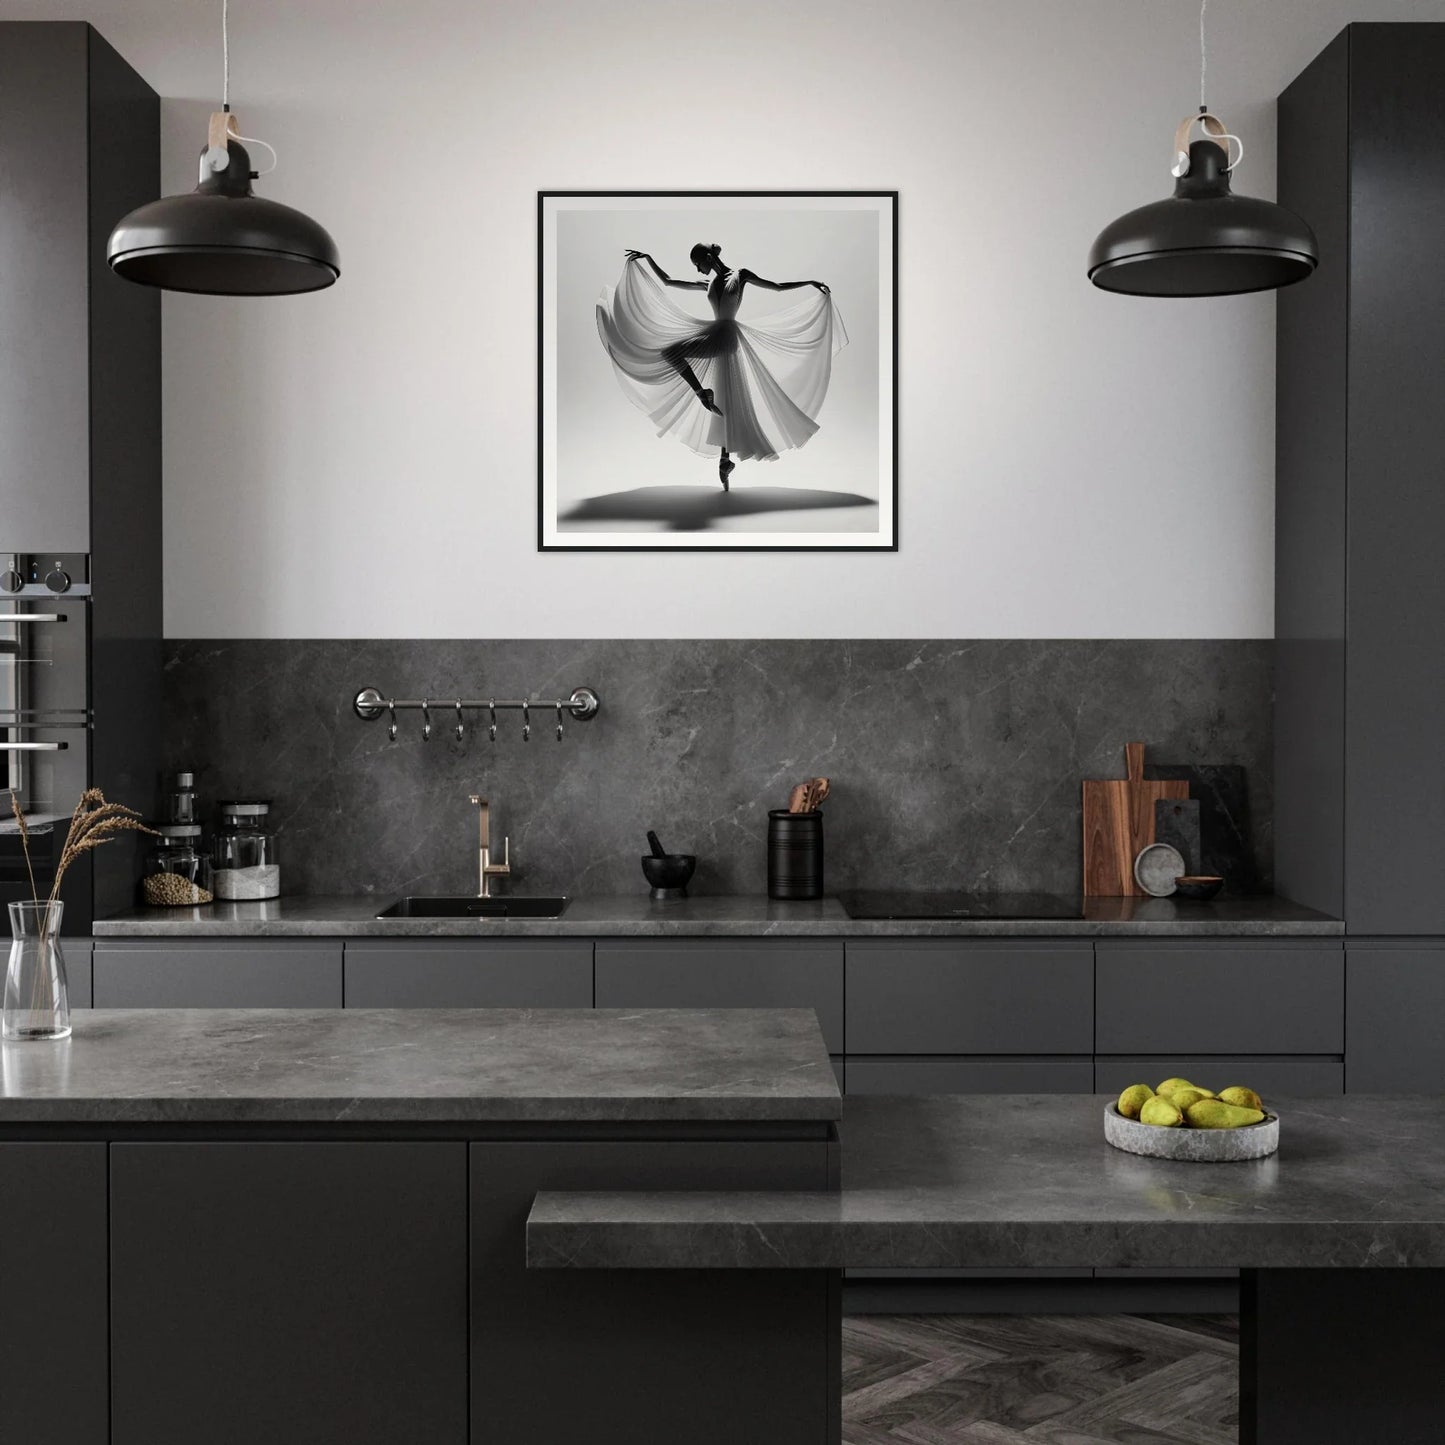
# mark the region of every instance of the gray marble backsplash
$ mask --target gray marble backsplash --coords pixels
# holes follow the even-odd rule
[[[166,751],[170,766],[194,768],[204,800],[250,793],[274,799],[286,893],[460,893],[476,889],[476,818],[469,793],[491,797],[494,836],[511,835],[512,891],[611,894],[646,890],[638,862],[650,826],[671,850],[699,855],[693,893],[764,892],[767,809],[784,806],[792,782],[819,773],[833,779],[825,814],[828,887],[1078,891],[1081,878],[1080,779],[1123,775],[1123,743],[1145,739],[1152,763],[1231,764],[1247,769],[1252,843],[1261,883],[1270,878],[1272,644],[1266,641],[176,641],[167,646]],[[385,720],[359,721],[350,702],[365,684],[397,696],[563,696],[583,684],[602,695],[601,715],[554,738],[555,717],[534,714],[531,742],[522,743],[520,714],[503,712],[495,745],[473,715],[459,743],[444,703],[424,743],[419,713],[399,714],[400,739],[390,744]]]

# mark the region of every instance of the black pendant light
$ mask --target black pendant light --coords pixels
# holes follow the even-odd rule
[[[1201,103],[1199,114],[1182,120],[1175,134],[1174,196],[1128,212],[1103,229],[1093,244],[1088,259],[1088,278],[1101,289],[1131,295],[1174,297],[1217,296],[1280,288],[1309,277],[1318,263],[1317,241],[1309,225],[1292,211],[1273,202],[1233,194],[1230,175],[1243,157],[1243,145],[1203,103],[1205,74],[1204,19],[1207,0],[1202,0],[1200,13]],[[1197,123],[1205,135],[1191,143],[1189,135]],[[1230,141],[1239,147],[1232,163],[1229,158]]]
[[[322,226],[297,209],[254,195],[251,183],[256,176],[229,106],[228,0],[223,0],[223,109],[211,115],[208,144],[201,156],[199,181],[192,193],[166,197],[135,209],[114,226],[106,256],[113,271],[131,281],[173,291],[222,295],[276,295],[318,290],[332,285],[340,274],[336,244]]]

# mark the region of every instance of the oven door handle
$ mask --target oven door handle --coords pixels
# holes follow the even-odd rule
[[[66,614],[60,613],[8,613],[0,613],[0,623],[13,624],[65,623],[68,619]]]
[[[0,752],[50,752],[67,750],[69,746],[68,742],[31,741],[29,742],[0,742]]]

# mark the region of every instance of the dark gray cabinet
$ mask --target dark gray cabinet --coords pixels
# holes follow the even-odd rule
[[[280,939],[96,940],[92,997],[96,1007],[547,1007],[806,1007],[817,1015],[841,1086],[854,1094],[923,1093],[1113,1092],[1124,1084],[1193,1068],[1205,1081],[1244,1082],[1282,1094],[1339,1093],[1344,1083],[1345,954],[1332,940],[1103,939],[1098,941],[891,939],[610,940],[493,938],[478,939],[349,939]],[[1388,957],[1378,967],[1384,983],[1353,1009],[1349,1048],[1360,1053],[1364,1079],[1416,1045],[1433,994]],[[74,1005],[89,1002],[83,945],[69,943]],[[1421,1076],[1403,1059],[1393,1077]]]
[[[5,1386],[0,1409],[0,1438],[26,1445],[106,1445],[109,1440],[106,1157],[105,1143],[30,1143],[0,1142],[0,1283],[6,1304],[0,1312],[0,1360],[4,1361]]]
[[[1093,951],[1090,943],[974,943],[964,940],[849,940],[847,947],[847,1031],[849,1055],[965,1054],[1086,1055],[1093,1053]]]
[[[1445,1019],[1445,944],[1430,946],[1387,941],[1351,943],[1347,955],[1347,1087],[1351,1093],[1415,1092],[1445,1094],[1445,1048],[1442,1044],[1442,1023]]]
[[[75,667],[58,668],[83,694],[64,706],[89,706],[93,731],[56,734],[34,715],[61,704],[42,683],[20,702],[21,717],[0,712],[0,734],[25,725],[29,741],[68,741],[63,783],[43,758],[28,759],[11,780],[0,756],[0,787],[14,781],[31,809],[70,811],[82,786],[100,786],[112,799],[145,806],[160,766],[162,655],[160,294],[112,275],[104,259],[108,234],[121,215],[160,194],[160,102],[156,94],[90,25],[79,22],[0,22],[0,134],[6,138],[0,163],[5,263],[0,269],[0,332],[10,345],[0,375],[0,571],[28,554],[46,569],[59,554],[87,554],[91,598],[79,587],[67,597],[57,637],[88,639]],[[76,936],[87,935],[94,918],[131,906],[140,840],[130,836],[77,860],[67,874],[65,929]],[[74,581],[87,581],[85,565],[66,561]]]
[[[1277,886],[1288,896],[1344,918],[1352,935],[1445,936],[1445,787],[1438,761],[1445,730],[1445,486],[1445,432],[1438,423],[1445,295],[1431,238],[1445,223],[1445,24],[1349,24],[1280,97],[1278,112],[1278,196],[1312,222],[1321,244],[1318,272],[1304,284],[1279,292],[1277,315],[1275,854]]]
[[[93,945],[88,940],[63,938],[61,944],[66,966],[66,972],[71,1008],[88,1008],[92,1006],[92,957]]]
[[[381,939],[348,941],[344,950],[345,1002],[348,1007],[532,1008],[537,1007],[590,1008],[593,1002],[593,946],[588,940],[458,940],[414,942]]]
[[[198,940],[143,942],[100,940],[96,942],[93,958],[93,1000],[96,1008],[222,1008],[341,1007],[343,1002],[342,946],[340,940]]]
[[[1102,1055],[1177,1053],[1182,1055],[1341,1054],[1344,1048],[1344,954],[1339,945],[1321,946],[1300,942],[1207,944],[1160,940],[1110,941],[1097,944],[1096,1049]]]
[[[1005,1094],[1024,1093],[1089,1093],[1094,1091],[1094,1065],[1092,1055],[1073,1058],[1028,1059],[850,1057],[847,1062],[847,1092],[853,1095],[963,1093]]]
[[[159,194],[159,100],[90,25],[73,22],[11,22],[0,25],[0,130],[9,138],[5,150],[6,264],[0,276],[0,328],[19,348],[0,372],[0,549],[87,553],[108,543],[92,513],[92,495],[125,479],[133,465],[153,470],[144,505],[154,492],[157,554],[159,543],[159,295],[111,275],[104,258],[106,237],[121,214]],[[111,447],[123,432],[140,451],[133,457]]]
[[[815,1011],[830,1053],[844,1053],[844,1011],[843,944],[833,940],[733,940],[688,939],[661,941],[598,941],[595,951],[595,1002],[598,1007],[646,1008],[671,1007],[811,1008]]]
[[[391,1445],[404,1440],[467,1445],[468,1193],[466,1147],[462,1142],[137,1143],[111,1145],[111,1445],[256,1445],[258,1422],[273,1445]],[[537,1379],[541,1355],[528,1366]],[[104,1207],[103,1183],[94,1198]]]
[[[11,24],[0,29],[0,126],[11,139],[6,158],[7,262],[0,280],[0,327],[24,346],[0,372],[0,513],[6,535],[1,545],[42,547],[80,553],[89,552],[89,322],[87,285],[91,231],[89,213],[88,28],[79,24]]]
[[[831,1185],[826,1143],[813,1144],[780,1142],[474,1143],[470,1150],[472,1214],[471,1259],[472,1439],[490,1445],[583,1441],[590,1445],[635,1445],[640,1440],[722,1445],[764,1440],[770,1445],[819,1445],[836,1438],[837,1360],[817,1323],[828,1311],[831,1284],[823,1271],[526,1270],[525,1220],[537,1190],[828,1189]],[[797,1380],[816,1380],[817,1392],[798,1391]]]

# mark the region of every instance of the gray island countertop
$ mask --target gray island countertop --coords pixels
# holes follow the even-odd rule
[[[1260,1161],[1211,1164],[1171,1162],[1120,1152],[1104,1142],[1102,1096],[848,1098],[842,1125],[842,1193],[540,1193],[528,1224],[529,1267],[915,1268],[1024,1267],[1269,1268],[1445,1266],[1445,1129],[1436,1098],[1412,1096],[1269,1101],[1281,1118],[1280,1152]]]
[[[96,938],[377,937],[986,937],[1339,937],[1345,929],[1340,921],[1276,896],[1226,897],[1208,903],[1156,898],[1067,899],[1077,917],[1036,919],[853,920],[834,897],[811,902],[776,902],[760,896],[701,895],[677,901],[654,902],[641,892],[633,897],[576,897],[556,919],[378,918],[374,915],[394,900],[384,895],[337,897],[294,896],[261,903],[218,903],[196,908],[137,908],[94,923]]]
[[[818,1024],[810,1010],[290,1010],[162,1010],[77,1010],[69,1041],[8,1044],[0,1052],[0,1128],[17,1124],[73,1125],[242,1123],[451,1124],[493,1123],[828,1122],[841,1117],[841,1101]]]

